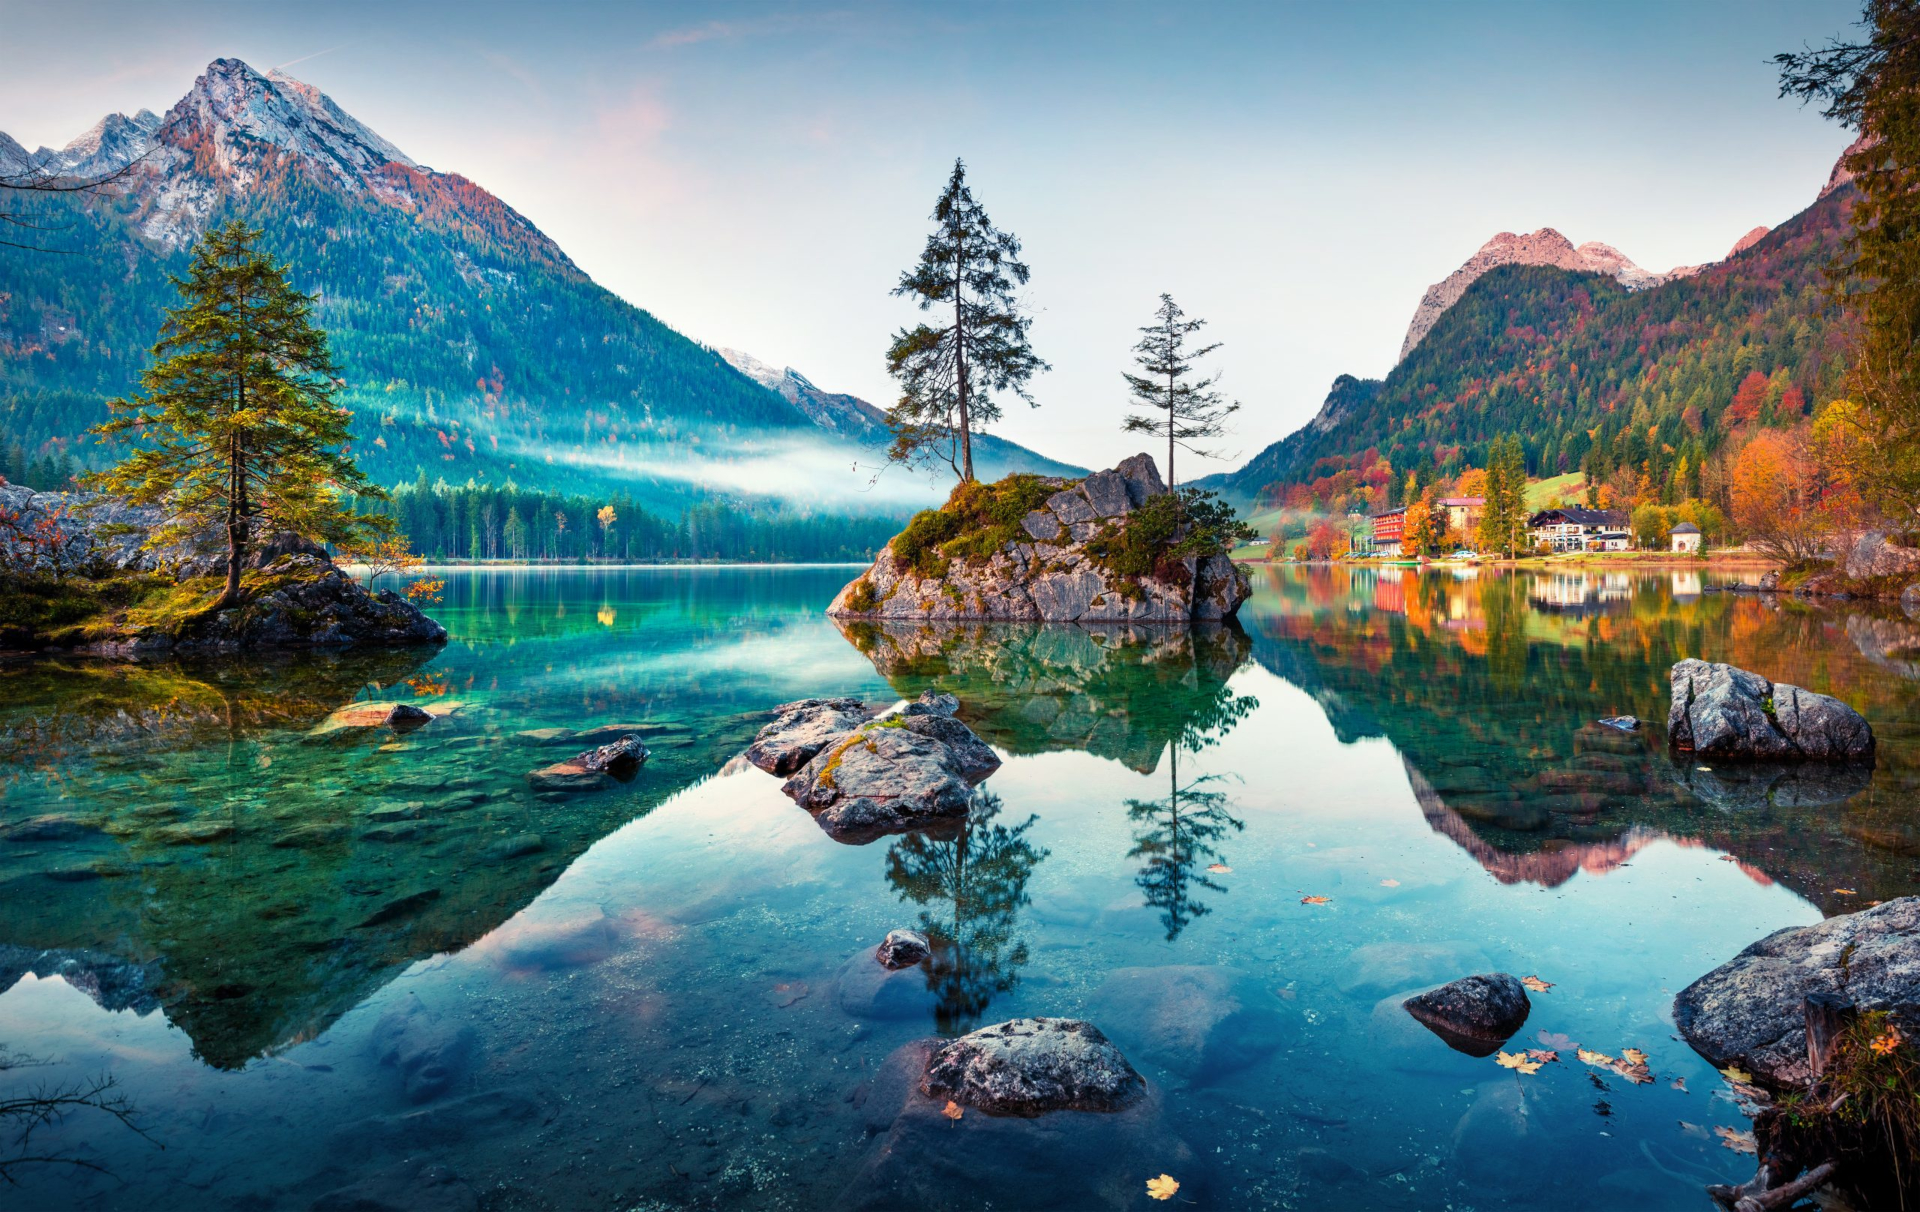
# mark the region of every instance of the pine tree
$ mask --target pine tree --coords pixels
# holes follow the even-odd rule
[[[1204,319],[1187,320],[1169,295],[1163,292],[1154,324],[1140,328],[1144,336],[1134,348],[1143,375],[1124,373],[1134,404],[1159,411],[1161,416],[1131,414],[1124,419],[1123,431],[1166,435],[1168,457],[1166,482],[1170,491],[1175,485],[1175,447],[1181,447],[1201,457],[1217,457],[1216,453],[1193,445],[1225,434],[1225,420],[1240,407],[1212,389],[1219,377],[1192,378],[1194,362],[1221,347],[1216,343],[1188,350],[1187,339],[1205,325]]]
[[[187,278],[174,280],[184,303],[168,311],[138,398],[109,401],[111,416],[95,434],[131,437],[136,447],[118,466],[89,478],[89,484],[138,504],[163,505],[173,520],[146,538],[152,548],[221,524],[227,539],[227,580],[215,610],[239,601],[242,570],[257,528],[294,531],[315,540],[348,542],[379,524],[343,505],[341,493],[384,497],[341,449],[349,439],[349,412],[335,403],[336,379],[324,332],[311,323],[312,298],[291,287],[286,269],[254,249],[261,232],[236,222],[208,234],[196,247]]]
[[[1003,415],[992,393],[1009,391],[1032,404],[1026,385],[1034,374],[1050,367],[1033,353],[1027,338],[1031,319],[1020,313],[1013,291],[1030,277],[1016,236],[996,230],[966,185],[964,163],[958,160],[933,212],[934,227],[916,267],[903,274],[892,294],[913,298],[922,311],[951,308],[951,324],[899,330],[887,354],[889,372],[900,382],[903,394],[887,415],[893,440],[889,457],[906,464],[945,462],[963,482],[974,480],[971,435]]]

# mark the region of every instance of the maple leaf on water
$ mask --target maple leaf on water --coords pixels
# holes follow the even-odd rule
[[[1536,1033],[1537,1040],[1548,1047],[1561,1050],[1574,1050],[1577,1046],[1567,1034],[1551,1032],[1542,1029]]]
[[[1615,1062],[1615,1058],[1607,1054],[1583,1048],[1577,1048],[1576,1053],[1579,1060],[1586,1064],[1601,1067],[1611,1067]]]
[[[1301,898],[1301,904],[1312,905],[1328,904],[1330,899],[1324,896],[1312,895],[1308,895]]]
[[[1521,983],[1529,990],[1535,992],[1545,992],[1553,987],[1553,983],[1545,981],[1535,974],[1521,978]]]
[[[1720,1074],[1729,1081],[1738,1084],[1751,1084],[1753,1080],[1752,1075],[1732,1064],[1719,1070]]]
[[[1170,1200],[1178,1190],[1181,1184],[1171,1176],[1164,1173],[1155,1178],[1151,1178],[1146,1181],[1146,1190],[1150,1198],[1161,1201]]]
[[[1724,1126],[1716,1126],[1713,1130],[1723,1146],[1738,1153],[1757,1155],[1757,1143],[1752,1132],[1739,1130]]]
[[[1229,874],[1233,870],[1230,866],[1220,863],[1212,863],[1207,868],[1208,872],[1216,874]]]
[[[1536,1074],[1541,1067],[1541,1062],[1530,1060],[1526,1053],[1509,1053],[1505,1051],[1498,1051],[1496,1060],[1499,1066],[1515,1070],[1524,1074]]]
[[[962,1118],[964,1111],[954,1100],[948,1100],[941,1113],[948,1118],[957,1121]]]
[[[1648,1056],[1641,1050],[1634,1048],[1625,1048],[1620,1056],[1622,1060],[1631,1065],[1645,1064]]]
[[[1558,1051],[1549,1049],[1528,1049],[1526,1054],[1531,1059],[1540,1063],[1553,1063],[1560,1061],[1560,1055]]]

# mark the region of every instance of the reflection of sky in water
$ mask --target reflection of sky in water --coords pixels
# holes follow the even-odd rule
[[[975,957],[998,984],[982,1022],[1023,1014],[1083,1014],[1117,1037],[1165,1094],[1167,1123],[1198,1155],[1184,1181],[1225,1206],[1473,1206],[1699,1207],[1701,1182],[1740,1177],[1745,1163],[1705,1137],[1711,1125],[1741,1123],[1711,1069],[1673,1038],[1668,1009],[1677,990],[1764,933],[1821,916],[1796,889],[1719,859],[1758,833],[1654,796],[1521,832],[1462,817],[1492,854],[1524,855],[1635,842],[1550,884],[1493,879],[1474,852],[1437,827],[1408,782],[1466,744],[1466,709],[1487,710],[1476,678],[1513,634],[1560,655],[1579,620],[1534,615],[1519,601],[1406,597],[1352,611],[1353,594],[1296,582],[1265,590],[1246,611],[1255,653],[1224,689],[1260,705],[1215,744],[1180,757],[1180,782],[1212,776],[1245,829],[1216,839],[1219,890],[1193,889],[1207,908],[1172,939],[1138,885],[1137,830],[1123,806],[1167,796],[1172,774],[1033,742],[989,780],[1008,827],[1037,817],[1022,839],[1040,853],[1019,887],[942,903],[910,902],[890,872],[901,838],[854,847],[831,841],[757,769],[710,776],[724,750],[662,750],[658,807],[605,833],[544,877],[536,898],[464,948],[414,957],[318,1035],[228,1073],[205,1066],[162,1013],[106,1012],[61,979],[24,978],[0,997],[0,1042],[60,1061],[38,1078],[113,1072],[143,1109],[165,1151],[78,1116],[47,1139],[113,1166],[119,1177],[30,1175],[28,1201],[155,1207],[180,1191],[293,1206],[416,1157],[437,1159],[511,1207],[540,1200],[569,1205],[832,1206],[871,1157],[859,1094],[890,1051],[932,1030],[937,1015],[924,999],[898,1019],[857,1015],[864,948],[921,912],[961,923],[984,902],[1017,902],[1007,936]],[[841,576],[795,572],[784,615],[714,577],[716,592],[634,628],[620,591],[580,593],[582,628],[513,647],[451,648],[430,667],[481,708],[472,735],[557,723],[588,724],[596,686],[670,695],[696,730],[726,732],[720,721],[805,693],[904,694],[816,615]],[[1644,1048],[1658,1081],[1597,1089],[1571,1054],[1528,1079],[1449,1050],[1396,1010],[1399,995],[1466,969],[1537,973],[1552,983],[1526,1025],[1606,1052]],[[1150,1025],[1117,1010],[1102,989],[1115,970],[1171,965],[1236,967],[1268,1043],[1199,1075],[1157,1058]],[[1509,721],[1525,718],[1537,749],[1575,740],[1589,710],[1575,665],[1565,679],[1537,670],[1506,692]],[[1676,621],[1665,575],[1635,598],[1674,644],[1715,644],[1758,616]],[[521,750],[458,745],[401,755],[414,765],[526,767]],[[1838,676],[1858,677],[1844,628],[1796,632]],[[1019,1178],[1012,1159],[953,1192],[956,1207]],[[1907,699],[1866,687],[1876,722],[1897,733]],[[1765,843],[1741,856],[1758,872],[1816,880],[1825,870],[1769,871]],[[1519,752],[1497,777],[1560,766]],[[439,872],[443,884],[500,878],[477,866]],[[1229,1017],[1215,1034],[1232,1045],[1247,1024]],[[362,854],[330,878],[363,879]],[[613,629],[593,619],[603,599],[617,611]],[[985,658],[957,648],[948,666]],[[150,859],[189,862],[190,847]],[[754,617],[730,623],[729,600]]]

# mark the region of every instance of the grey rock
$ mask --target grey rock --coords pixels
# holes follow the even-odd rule
[[[936,992],[929,987],[928,973],[918,965],[890,968],[876,961],[876,950],[862,949],[842,966],[835,980],[835,999],[842,1012],[856,1018],[870,1020],[912,1020],[931,1021],[938,999]]]
[[[1875,750],[1872,730],[1863,717],[1839,700],[1786,684],[1774,684],[1757,674],[1729,665],[1689,659],[1676,663],[1670,671],[1671,701],[1668,728],[1670,745],[1703,758],[1754,759],[1777,761],[1856,761],[1870,758]]]
[[[949,716],[924,714],[877,722],[831,739],[804,768],[784,783],[783,791],[814,815],[825,832],[839,840],[858,841],[964,816],[971,799],[973,785],[997,768],[1000,760],[963,724]]]
[[[637,735],[628,735],[580,754],[573,760],[588,770],[617,776],[621,772],[628,772],[645,763],[650,753]]]
[[[398,1006],[386,1013],[374,1027],[370,1043],[379,1063],[397,1071],[405,1099],[413,1105],[429,1101],[447,1092],[465,1073],[475,1055],[476,1035],[470,1026],[432,1014],[416,996],[410,995]]]
[[[426,711],[409,703],[396,703],[388,713],[384,721],[386,725],[396,731],[409,731],[431,722],[434,717]]]
[[[748,760],[764,771],[781,776],[790,775],[811,761],[828,741],[856,729],[868,719],[870,714],[860,700],[852,698],[823,699],[811,698],[780,705],[774,709],[775,720],[761,729],[746,753]]]
[[[929,689],[923,692],[912,702],[905,707],[903,714],[908,716],[925,715],[955,716],[959,709],[959,699],[952,694]]]
[[[1803,1087],[1809,1078],[1802,1003],[1808,993],[1839,993],[1860,1009],[1889,1010],[1911,1030],[1920,1030],[1920,897],[1909,896],[1803,927],[1786,928],[1761,939],[1681,991],[1674,1001],[1674,1020],[1686,1041],[1718,1068],[1734,1063],[1775,1088]]]
[[[1847,576],[1858,579],[1906,575],[1920,570],[1920,550],[1891,543],[1888,535],[1881,531],[1868,531],[1860,536],[1848,551],[1844,565]]]
[[[1117,464],[1114,470],[1126,482],[1132,506],[1137,508],[1144,504],[1148,497],[1165,493],[1167,488],[1152,457],[1144,452],[1130,457]]]
[[[1116,470],[1096,472],[1086,478],[1078,488],[1092,506],[1096,516],[1103,519],[1114,518],[1127,514],[1133,507],[1127,482]]]
[[[1022,518],[1022,526],[1028,535],[1037,542],[1053,542],[1059,535],[1062,523],[1050,510],[1041,509],[1029,512]]]
[[[928,941],[923,933],[904,928],[891,929],[875,952],[875,958],[882,967],[889,969],[902,969],[916,966],[928,959],[931,953]]]
[[[1046,506],[1061,524],[1071,526],[1077,523],[1092,522],[1100,516],[1091,501],[1077,489],[1069,489],[1055,494],[1047,500]]]
[[[1603,718],[1597,722],[1603,726],[1626,732],[1638,731],[1640,724],[1638,717],[1630,715],[1622,715],[1620,716]]]
[[[1474,1055],[1488,1055],[1520,1029],[1530,1012],[1530,1002],[1521,981],[1506,973],[1471,975],[1407,999],[1403,1004],[1411,1015],[1456,1049]]]
[[[1117,1112],[1145,1096],[1145,1082],[1122,1054],[1095,1026],[1082,1020],[1038,1017],[1016,1019],[974,1031],[944,1044],[932,1054],[920,1083],[920,1093],[998,1115],[1033,1116],[1060,1110]]]

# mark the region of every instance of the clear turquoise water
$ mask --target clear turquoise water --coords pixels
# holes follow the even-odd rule
[[[100,1167],[23,1166],[6,1198],[22,1207],[301,1208],[351,1186],[414,1206],[815,1208],[879,1202],[907,1167],[947,1206],[1150,1205],[1144,1181],[1166,1169],[1195,1204],[1225,1207],[1709,1207],[1701,1185],[1752,1173],[1712,1132],[1747,1126],[1723,1081],[1672,1033],[1672,994],[1764,933],[1920,887],[1918,629],[1903,618],[1701,593],[1691,574],[1486,578],[1315,570],[1262,572],[1239,629],[1175,635],[1052,628],[840,630],[819,613],[850,569],[456,571],[448,575],[445,650],[353,660],[135,668],[43,661],[0,668],[0,1045],[48,1063],[0,1074],[0,1094],[111,1075],[146,1136],[85,1110],[36,1134],[31,1145]],[[833,693],[891,702],[930,686],[954,690],[971,725],[1006,757],[961,831],[841,845],[737,756],[775,703]],[[998,1125],[978,1113],[917,1136],[882,1074],[888,1057],[915,1040],[1025,1014],[1086,1016],[1114,1037],[1155,1086],[1146,1147],[1114,1149],[1087,1116]],[[1879,768],[1822,805],[1668,761],[1658,732],[1625,739],[1592,723],[1620,711],[1663,720],[1666,666],[1686,654],[1726,660],[1853,701],[1882,737]],[[1527,1077],[1452,1050],[1397,1009],[1410,990],[1490,968],[1546,979],[1520,1039],[1563,1055]],[[524,775],[575,750],[522,732],[634,723],[655,753],[631,785],[542,800]],[[454,710],[406,737],[315,727],[349,702],[398,698]],[[879,988],[868,951],[896,925],[929,929],[935,965]],[[1580,1064],[1572,1044],[1649,1054],[1650,1085]],[[1147,1005],[1124,990],[1216,987],[1226,992]]]

